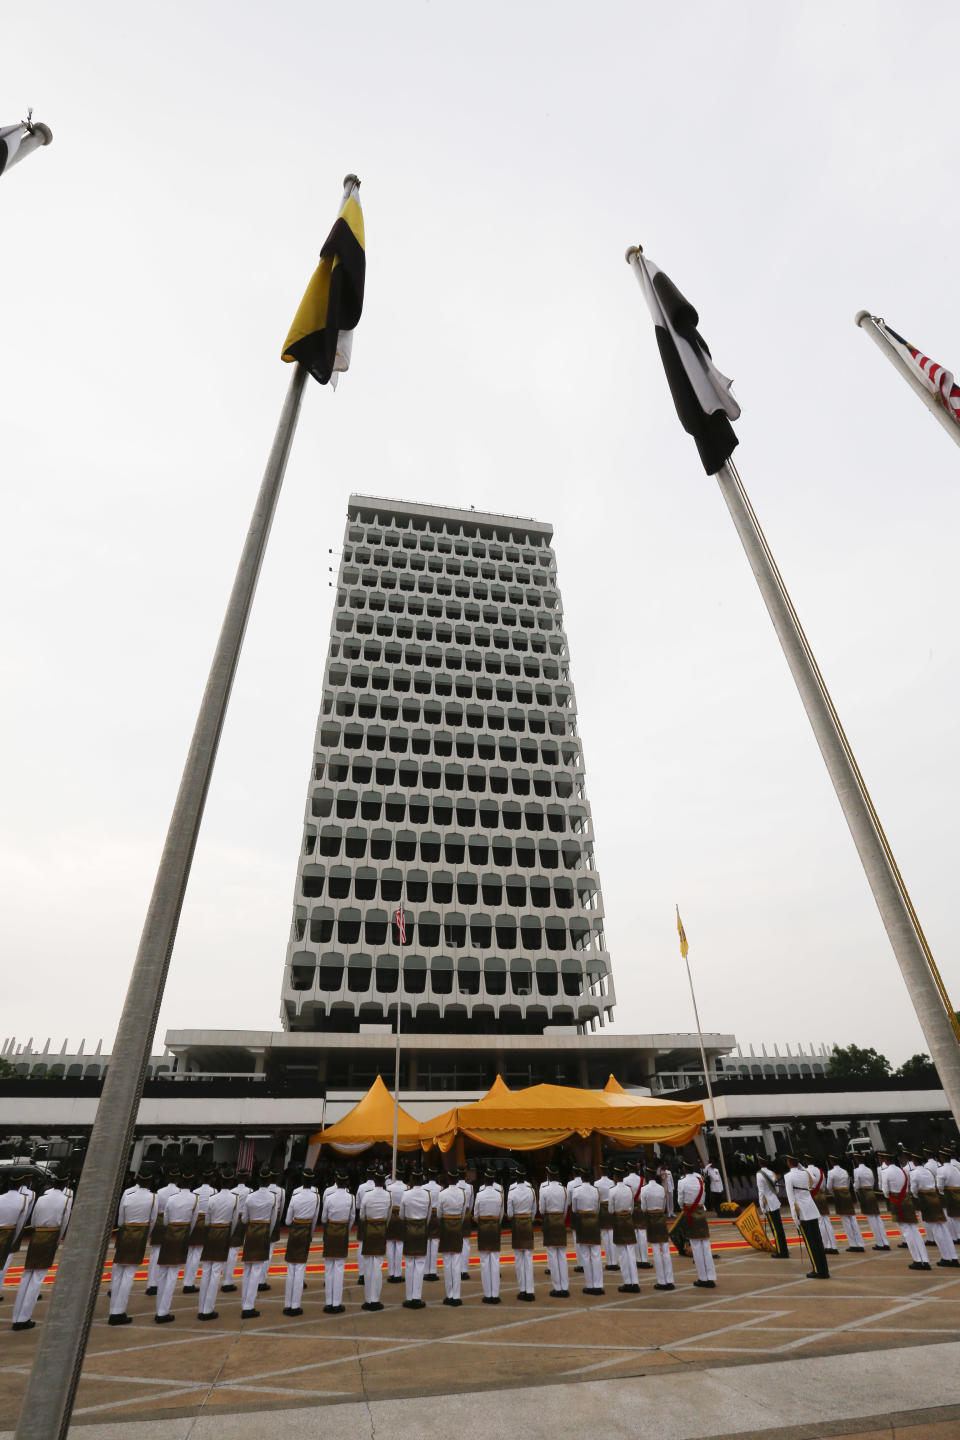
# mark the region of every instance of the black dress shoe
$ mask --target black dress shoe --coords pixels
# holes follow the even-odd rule
[[[926,1271],[931,1269],[929,1262],[911,1262],[908,1268],[912,1270]]]
[[[345,1313],[345,1307],[341,1304],[332,1308],[332,1313],[336,1314],[340,1314]]]
[[[552,1289],[549,1293],[552,1298],[569,1298],[569,1290],[562,1290]]]
[[[260,1282],[257,1287],[258,1294],[265,1291],[270,1291],[272,1287],[269,1283],[265,1282]]]
[[[654,1268],[652,1262],[638,1262],[638,1270],[646,1270]]]
[[[462,1306],[462,1300],[458,1298],[445,1297],[443,1301],[444,1305],[452,1307],[458,1307]]]
[[[675,1285],[673,1283],[661,1284],[655,1282],[654,1289],[658,1291],[671,1291],[675,1289]]]
[[[640,1288],[639,1284],[621,1284],[618,1288],[618,1293],[640,1293]]]
[[[197,1318],[201,1321],[210,1321],[219,1319],[219,1312],[215,1311],[207,1312],[199,1313]]]
[[[574,1273],[580,1274],[584,1273],[583,1266],[578,1264],[574,1268]]]
[[[34,1328],[36,1324],[31,1318],[25,1321],[13,1322],[12,1329],[16,1331],[28,1330]]]
[[[960,1260],[956,1259],[951,1260],[942,1258],[936,1262],[939,1268],[960,1268]]]
[[[259,1318],[260,1312],[254,1308],[241,1310],[241,1319],[246,1319]]]
[[[711,1280],[702,1280],[698,1279],[693,1282],[695,1287],[700,1288],[715,1288],[715,1282]]]
[[[231,1293],[236,1292],[238,1288],[236,1284],[226,1284],[221,1287],[224,1293]]]
[[[133,1319],[125,1313],[120,1314],[111,1314],[108,1318],[108,1324],[111,1326],[119,1326],[131,1324]]]
[[[399,1284],[404,1283],[404,1276],[387,1276],[387,1284]]]
[[[520,1292],[517,1297],[518,1301],[525,1302],[531,1302],[535,1301],[535,1294],[527,1292]]]
[[[154,1297],[157,1293],[157,1286],[149,1286],[145,1291],[145,1295],[149,1297]]]
[[[429,1283],[434,1283],[439,1282],[440,1278],[438,1274],[428,1274],[424,1276],[424,1280]]]
[[[874,1244],[871,1248],[875,1251],[882,1252],[890,1252],[891,1248],[889,1244],[885,1245]]]
[[[605,1293],[602,1287],[595,1287],[591,1288],[584,1288],[582,1293],[586,1295],[595,1296],[601,1296]]]
[[[482,1299],[482,1303],[487,1304],[501,1304],[500,1296],[484,1296]]]
[[[608,1264],[603,1268],[608,1272],[619,1271],[619,1265]]]
[[[176,1317],[169,1312],[163,1315],[157,1315],[154,1317],[155,1323],[160,1324],[173,1323]]]
[[[379,1302],[363,1302],[360,1309],[371,1312],[380,1311],[384,1309],[383,1303]]]
[[[195,1294],[199,1293],[199,1287],[195,1285],[184,1285],[182,1292],[184,1294]]]
[[[462,1283],[471,1279],[470,1273],[465,1271],[461,1273],[461,1283]]]
[[[864,1253],[865,1247],[863,1246],[848,1246],[847,1253]]]
[[[291,1317],[296,1317],[300,1316],[304,1313],[302,1307],[291,1307],[283,1312]]]
[[[831,1278],[829,1275],[821,1275],[814,1271],[810,1272],[807,1272],[806,1278],[817,1280],[825,1280]]]

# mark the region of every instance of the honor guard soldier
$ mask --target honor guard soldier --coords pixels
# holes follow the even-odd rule
[[[63,1192],[52,1185],[37,1197],[33,1204],[29,1223],[31,1234],[12,1315],[12,1328],[17,1331],[33,1328],[35,1324],[31,1317],[45,1277],[53,1262],[58,1244],[66,1230],[71,1211],[71,1199]]]
[[[484,1172],[484,1183],[478,1190],[474,1204],[473,1214],[477,1224],[477,1247],[479,1252],[483,1290],[483,1304],[499,1304],[501,1232],[504,1204],[502,1192],[495,1182],[495,1173],[491,1168]]]
[[[781,1214],[781,1204],[777,1187],[779,1178],[773,1164],[760,1165],[756,1173],[756,1182],[760,1215],[766,1215],[773,1231],[775,1246],[775,1258],[789,1258],[789,1252]]]
[[[196,1218],[198,1202],[197,1196],[189,1188],[178,1188],[176,1192],[168,1197],[165,1205],[164,1226],[156,1272],[157,1279],[155,1323],[172,1323],[175,1318],[170,1309],[180,1268],[185,1264],[192,1232]]]
[[[928,1165],[918,1163],[910,1176],[910,1189],[915,1202],[919,1208],[927,1231],[935,1242],[940,1254],[937,1264],[939,1268],[960,1268],[960,1263],[946,1219],[942,1198],[938,1191],[936,1182]]]
[[[268,1278],[276,1246],[279,1241],[286,1201],[283,1187],[278,1183],[279,1177],[276,1172],[272,1172],[270,1187],[275,1196],[276,1204],[270,1238],[268,1258],[263,1270],[263,1274],[257,1291],[267,1291],[271,1289]]]
[[[7,1182],[3,1180],[0,1184],[0,1299],[4,1298],[2,1292],[7,1270],[20,1239],[28,1214],[28,1199],[18,1188],[10,1188]]]
[[[709,1227],[704,1202],[706,1187],[704,1179],[697,1171],[692,1161],[682,1160],[683,1173],[677,1188],[677,1201],[684,1213],[686,1232],[691,1248],[698,1277],[694,1284],[698,1288],[716,1288],[716,1272],[710,1241]]]
[[[358,1273],[357,1286],[363,1286],[365,1282],[364,1245],[360,1222],[362,1201],[364,1196],[375,1187],[373,1166],[369,1166],[366,1172],[365,1177],[356,1190],[355,1199],[358,1239],[356,1256]]]
[[[637,1271],[637,1256],[633,1218],[633,1192],[625,1180],[626,1168],[622,1165],[615,1165],[613,1171],[614,1185],[608,1198],[612,1219],[613,1241],[616,1248],[622,1283],[618,1288],[620,1293],[640,1293]]]
[[[802,1158],[810,1176],[810,1192],[819,1214],[819,1225],[823,1247],[826,1254],[839,1254],[836,1242],[836,1237],[830,1219],[830,1215],[825,1186],[825,1172],[810,1154],[805,1154]]]
[[[349,1235],[355,1216],[354,1198],[346,1187],[347,1175],[339,1170],[336,1175],[337,1187],[327,1194],[322,1206],[323,1242],[325,1293],[324,1314],[338,1314],[344,1311],[342,1300],[344,1272],[349,1246]]]
[[[293,1195],[288,1206],[284,1223],[289,1227],[286,1249],[286,1276],[283,1314],[292,1317],[302,1315],[301,1300],[309,1254],[320,1212],[321,1199],[314,1182],[315,1178],[312,1170],[304,1169],[301,1186]]]
[[[543,1239],[553,1287],[550,1293],[553,1298],[569,1298],[566,1219],[567,1197],[565,1188],[560,1184],[558,1169],[552,1165],[546,1165],[546,1177],[539,1190],[539,1208],[542,1221]]]
[[[236,1265],[244,1240],[245,1224],[242,1217],[244,1201],[253,1192],[248,1182],[251,1177],[247,1174],[234,1177],[228,1172],[224,1177],[229,1185],[229,1180],[236,1177],[236,1182],[232,1187],[232,1192],[237,1198],[237,1217],[231,1237],[231,1242],[225,1266],[226,1282],[221,1287],[224,1293],[234,1293],[238,1288],[235,1282]]]
[[[509,1188],[506,1203],[506,1214],[511,1223],[511,1236],[518,1290],[518,1300],[531,1303],[535,1298],[533,1263],[534,1239],[534,1219],[536,1212],[536,1195],[528,1180],[526,1169],[519,1167],[516,1180]]]
[[[577,1235],[576,1228],[573,1224],[573,1193],[583,1184],[583,1168],[576,1163],[572,1168],[572,1173],[566,1185],[567,1209],[573,1230],[573,1243],[575,1252],[576,1262],[573,1273],[583,1273],[583,1267],[580,1244]]]
[[[602,1256],[605,1269],[610,1272],[620,1268],[615,1262],[612,1222],[609,1201],[609,1196],[614,1186],[614,1180],[608,1175],[606,1163],[602,1161],[593,1183],[599,1195]]]
[[[649,1252],[646,1228],[646,1221],[640,1198],[643,1185],[642,1164],[638,1163],[637,1168],[629,1171],[624,1179],[633,1192],[633,1219],[637,1256],[637,1269],[652,1269],[652,1261],[648,1258]]]
[[[813,1269],[807,1273],[807,1278],[823,1279],[830,1278],[821,1232],[821,1214],[811,1192],[812,1183],[809,1169],[801,1164],[795,1156],[785,1155],[784,1160],[788,1166],[784,1180],[786,1196],[794,1221],[805,1242]]]
[[[404,1181],[397,1176],[387,1183],[387,1189],[391,1197],[391,1212],[387,1227],[387,1283],[398,1284],[403,1282],[403,1225],[401,1216],[400,1203],[407,1187]]]
[[[405,1288],[404,1308],[415,1309],[423,1308],[422,1287],[426,1265],[428,1225],[432,1209],[432,1199],[421,1172],[415,1171],[411,1176],[411,1184],[401,1197],[400,1204],[401,1221],[403,1226],[403,1241]]]
[[[466,1194],[453,1173],[445,1175],[446,1185],[442,1188],[437,1204],[440,1230],[439,1239],[439,1251],[443,1260],[443,1275],[445,1286],[444,1305],[459,1307],[462,1303],[460,1293],[462,1270],[462,1252],[464,1224],[466,1215]]]
[[[887,1238],[885,1226],[881,1216],[879,1203],[873,1170],[861,1158],[854,1168],[853,1175],[854,1193],[863,1215],[874,1237],[873,1250],[889,1252],[891,1247]]]
[[[473,1214],[474,1188],[467,1179],[466,1166],[459,1166],[457,1172],[457,1184],[463,1190],[465,1197],[465,1204],[463,1226],[463,1238],[461,1250],[461,1282],[469,1280],[471,1218]]]
[[[640,1193],[640,1203],[646,1223],[646,1233],[652,1255],[656,1278],[654,1288],[660,1291],[669,1291],[675,1289],[667,1224],[665,1191],[657,1176],[657,1172],[651,1165],[644,1170],[645,1181]]]
[[[574,1232],[579,1242],[579,1253],[582,1261],[585,1283],[583,1293],[589,1295],[600,1295],[604,1293],[601,1250],[600,1213],[600,1195],[595,1185],[585,1177],[574,1190],[571,1205]]]
[[[192,1233],[190,1246],[184,1270],[183,1294],[198,1293],[199,1289],[197,1282],[205,1234],[207,1202],[215,1192],[215,1187],[211,1182],[213,1177],[210,1171],[204,1171],[201,1181],[194,1191],[198,1199],[198,1206],[196,1222]]]
[[[424,1278],[427,1282],[440,1282],[437,1266],[439,1250],[439,1215],[437,1209],[441,1188],[438,1182],[438,1170],[432,1167],[424,1184],[431,1197],[431,1211],[428,1223],[426,1264]]]
[[[940,1167],[937,1178],[937,1188],[942,1197],[948,1225],[954,1242],[960,1238],[960,1165],[948,1149],[939,1150]]]
[[[839,1157],[828,1153],[827,1160],[830,1167],[827,1173],[825,1183],[826,1192],[833,1197],[837,1216],[841,1221],[848,1243],[848,1252],[853,1253],[863,1253],[865,1249],[863,1238],[855,1214],[854,1197],[851,1188],[849,1172],[841,1165]]]
[[[157,1295],[157,1271],[160,1249],[163,1237],[165,1208],[167,1200],[179,1189],[179,1172],[168,1170],[165,1178],[157,1176],[162,1181],[156,1191],[157,1210],[149,1242],[147,1284],[145,1294],[152,1297]]]
[[[241,1203],[240,1218],[244,1230],[243,1243],[243,1267],[241,1287],[242,1319],[257,1318],[260,1313],[255,1307],[256,1297],[265,1269],[269,1264],[270,1235],[273,1228],[277,1205],[276,1195],[270,1184],[270,1170],[266,1167],[259,1177],[257,1187]]]
[[[139,1173],[136,1184],[124,1194],[119,1207],[116,1239],[111,1279],[109,1325],[119,1327],[133,1322],[126,1313],[126,1307],[137,1269],[143,1262],[148,1242],[157,1214],[157,1200],[146,1174]]]
[[[215,1307],[224,1267],[228,1259],[233,1231],[238,1217],[238,1198],[229,1184],[231,1177],[221,1177],[219,1187],[207,1201],[203,1249],[201,1253],[200,1280],[198,1303],[198,1320],[210,1321],[220,1317]]]
[[[357,1221],[358,1233],[362,1234],[364,1248],[363,1252],[365,1299],[361,1307],[365,1311],[376,1311],[384,1309],[380,1299],[383,1271],[383,1259],[386,1253],[386,1235],[388,1219],[391,1213],[392,1204],[390,1195],[386,1188],[384,1172],[380,1169],[373,1175],[373,1188],[365,1193],[361,1199]]]
[[[888,1152],[880,1151],[877,1158],[881,1161],[882,1190],[889,1203],[891,1218],[895,1221],[911,1257],[910,1269],[927,1270],[931,1268],[926,1256],[926,1249],[918,1228],[916,1210],[910,1190],[910,1176],[903,1165],[892,1163]]]

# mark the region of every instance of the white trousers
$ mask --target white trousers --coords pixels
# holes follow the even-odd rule
[[[934,1240],[940,1253],[940,1257],[945,1260],[953,1260],[958,1258],[948,1223],[933,1223],[925,1222],[925,1228]]]
[[[284,1307],[296,1309],[300,1307],[306,1270],[306,1262],[296,1264],[288,1264],[286,1272]]]
[[[365,1275],[363,1251],[363,1241],[358,1239],[357,1245],[356,1256],[358,1271],[358,1275]]]
[[[157,1272],[159,1260],[160,1246],[156,1245],[149,1248],[148,1255],[148,1264],[147,1289],[157,1286]]]
[[[613,1242],[613,1230],[605,1228],[601,1230],[601,1242],[603,1253],[603,1260],[605,1265],[610,1265],[617,1263],[616,1258],[616,1253]]]
[[[716,1271],[709,1240],[700,1240],[690,1239],[690,1244],[697,1272],[698,1279],[705,1281],[716,1281]]]
[[[43,1270],[23,1271],[17,1293],[12,1314],[12,1323],[20,1323],[31,1318],[47,1272]]]
[[[492,1252],[480,1251],[481,1278],[484,1297],[495,1297],[499,1295],[500,1285],[500,1252]]]
[[[224,1262],[212,1262],[208,1261],[201,1264],[201,1274],[198,1301],[198,1313],[205,1314],[212,1312],[216,1306],[216,1302],[221,1282]]]
[[[0,1290],[3,1287],[7,1271],[11,1263],[13,1256],[11,1253],[0,1269]]]
[[[899,1222],[899,1227],[902,1237],[906,1243],[912,1260],[917,1263],[928,1263],[925,1244],[920,1234],[917,1223]]]
[[[876,1214],[864,1217],[873,1235],[875,1243],[883,1248],[890,1248],[884,1221],[881,1215]]]
[[[836,1238],[829,1218],[821,1214],[819,1217],[819,1225],[821,1237],[825,1251],[828,1253],[837,1249]]]
[[[345,1259],[335,1259],[329,1260],[325,1258],[324,1263],[325,1297],[325,1303],[330,1306],[339,1306],[342,1302],[345,1263]]]
[[[110,1287],[111,1291],[109,1311],[110,1315],[117,1315],[125,1313],[127,1304],[136,1272],[138,1267],[133,1265],[115,1265],[113,1267]]]
[[[552,1247],[547,1249],[547,1261],[554,1289],[561,1291],[569,1291],[568,1265],[565,1248]]]
[[[674,1284],[671,1254],[669,1243],[655,1243],[650,1246],[657,1284]]]
[[[666,1212],[667,1218],[672,1218],[676,1216],[675,1203],[675,1191],[671,1189],[667,1189],[665,1197]]]
[[[258,1286],[263,1269],[263,1262],[245,1263],[242,1271],[241,1294],[242,1310],[254,1309],[256,1305]]]
[[[443,1269],[446,1297],[452,1299],[460,1299],[461,1279],[461,1252],[452,1252],[443,1254]]]
[[[634,1246],[623,1246],[617,1248],[617,1255],[623,1284],[633,1285],[638,1283],[638,1277],[636,1251]]]
[[[367,1256],[364,1261],[365,1267],[365,1291],[364,1298],[365,1302],[376,1303],[380,1300],[383,1278],[383,1257],[377,1256]]]
[[[647,1233],[646,1229],[635,1229],[638,1264],[649,1263],[648,1258],[648,1254]]]
[[[225,1265],[224,1284],[235,1284],[235,1272],[238,1259],[240,1252],[240,1247],[230,1247]]]
[[[952,1237],[955,1241],[960,1239],[960,1217],[947,1217],[947,1225],[951,1232]]]
[[[584,1272],[584,1289],[603,1289],[603,1269],[601,1255],[601,1247],[597,1245],[581,1246],[581,1260]]]
[[[465,1238],[462,1244],[461,1253],[461,1258],[462,1274],[467,1274],[469,1270],[470,1252],[470,1238]]]
[[[438,1272],[438,1260],[439,1238],[433,1238],[427,1240],[426,1275],[436,1276]]]
[[[387,1264],[388,1276],[395,1278],[402,1276],[403,1266],[403,1241],[387,1241]]]
[[[514,1255],[515,1269],[519,1294],[534,1294],[533,1250],[515,1250]]]
[[[184,1269],[184,1287],[195,1285],[197,1281],[197,1275],[200,1265],[200,1259],[203,1246],[189,1246]]]
[[[409,1300],[421,1299],[423,1282],[426,1266],[426,1256],[407,1256],[405,1260],[405,1298]]]
[[[840,1218],[847,1240],[850,1246],[858,1248],[863,1247],[864,1243],[863,1236],[858,1223],[854,1216],[841,1216]]]
[[[169,1313],[175,1290],[179,1271],[179,1265],[157,1266],[157,1282],[156,1315],[161,1316]]]

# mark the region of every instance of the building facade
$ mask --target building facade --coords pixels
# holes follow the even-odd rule
[[[281,1018],[285,1030],[352,1032],[393,1024],[400,1005],[402,1029],[420,1033],[544,1033],[557,1026],[588,1034],[609,1020],[615,1001],[573,685],[550,525],[520,518],[351,495],[339,570],[282,991]],[[395,915],[402,904],[406,940],[401,943]]]

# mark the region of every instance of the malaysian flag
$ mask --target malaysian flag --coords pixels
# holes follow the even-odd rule
[[[955,384],[953,374],[920,351],[882,321],[877,321],[879,325],[931,394],[938,398],[956,423],[960,425],[960,386]]]
[[[405,945],[407,940],[406,923],[405,917],[401,902],[398,906],[394,919],[398,932],[399,943],[401,946]]]

